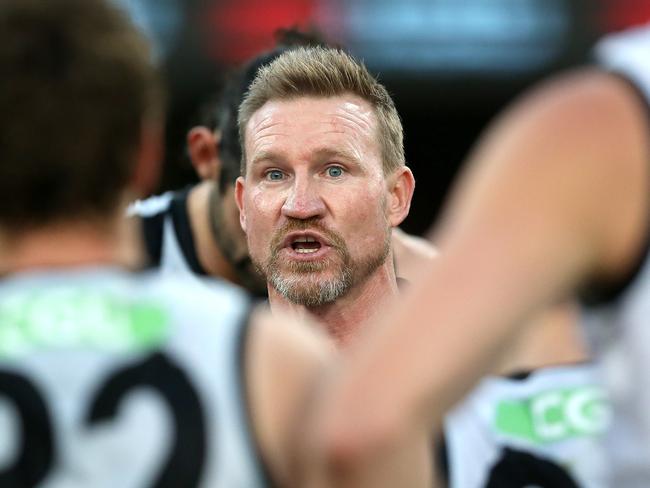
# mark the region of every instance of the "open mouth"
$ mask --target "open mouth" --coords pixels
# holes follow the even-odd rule
[[[309,231],[290,232],[286,237],[282,245],[285,251],[290,253],[291,259],[306,260],[320,259],[332,249],[327,239],[318,233]]]
[[[294,238],[290,244],[292,249],[296,252],[300,254],[310,254],[315,253],[320,250],[322,246],[320,242],[313,237],[309,236],[302,236]]]

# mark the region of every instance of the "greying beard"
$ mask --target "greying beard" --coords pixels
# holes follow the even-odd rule
[[[351,274],[347,268],[343,272],[341,277],[318,283],[312,283],[305,287],[304,285],[305,277],[300,276],[284,277],[277,273],[273,273],[269,278],[270,284],[285,298],[293,303],[307,307],[318,307],[333,302],[346,293],[352,284]]]
[[[266,276],[269,283],[279,294],[292,303],[309,307],[317,307],[331,303],[343,296],[354,286],[364,281],[377,269],[384,263],[390,251],[390,227],[388,227],[382,247],[377,253],[358,263],[353,262],[341,237],[330,231],[326,233],[335,244],[334,249],[340,260],[339,262],[328,260],[324,262],[289,262],[289,271],[283,273],[279,266],[277,247],[272,244],[272,252],[269,260],[264,267],[256,263],[257,269]],[[340,269],[336,276],[327,280],[314,279],[314,274],[332,268],[338,265]],[[308,227],[303,224],[295,227]],[[285,235],[286,231],[278,234]]]

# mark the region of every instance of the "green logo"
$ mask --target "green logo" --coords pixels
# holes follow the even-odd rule
[[[552,390],[521,400],[501,401],[496,410],[495,427],[500,434],[510,437],[524,439],[537,444],[543,444],[560,441],[569,438],[599,435],[608,427],[611,414],[610,407],[602,388],[595,386],[586,386],[572,389]]]
[[[90,290],[69,288],[63,289],[30,292],[7,296],[0,301],[0,357],[16,356],[35,349],[54,347],[77,347],[124,350],[147,349],[160,342],[166,335],[169,322],[166,312],[160,305],[135,300],[103,292],[94,292]]]

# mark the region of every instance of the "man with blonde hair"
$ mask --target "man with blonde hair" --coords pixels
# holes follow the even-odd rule
[[[0,257],[0,485],[4,487],[48,486],[83,487],[220,487],[311,486],[292,477],[294,454],[290,448],[308,397],[332,359],[330,344],[310,328],[255,309],[246,293],[221,282],[207,283],[128,271],[119,255],[125,239],[123,212],[129,195],[149,190],[158,166],[162,107],[158,85],[146,44],[123,13],[103,0],[6,0],[0,3],[0,179]],[[428,466],[414,457],[404,458],[401,451],[426,452],[419,438],[393,449],[395,463],[372,466],[351,486],[427,486]],[[313,486],[341,486],[320,481],[316,472]]]
[[[299,314],[307,313],[322,321],[330,334],[343,344],[387,301],[398,295],[390,231],[402,222],[408,213],[414,188],[414,176],[405,164],[402,128],[395,106],[387,91],[362,65],[339,49],[309,48],[290,51],[260,70],[240,108],[239,122],[243,153],[242,176],[237,180],[236,196],[252,260],[267,278],[271,309],[287,308]]]

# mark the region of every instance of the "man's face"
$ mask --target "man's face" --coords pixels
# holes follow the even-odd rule
[[[308,306],[316,306],[331,302],[368,277],[384,262],[389,252],[390,230],[386,209],[387,185],[382,169],[379,145],[377,141],[376,116],[368,103],[352,94],[327,98],[302,97],[291,100],[268,102],[253,115],[245,129],[246,176],[237,181],[237,201],[241,209],[241,223],[247,235],[250,255],[254,263],[265,275],[271,286],[292,302]]]

